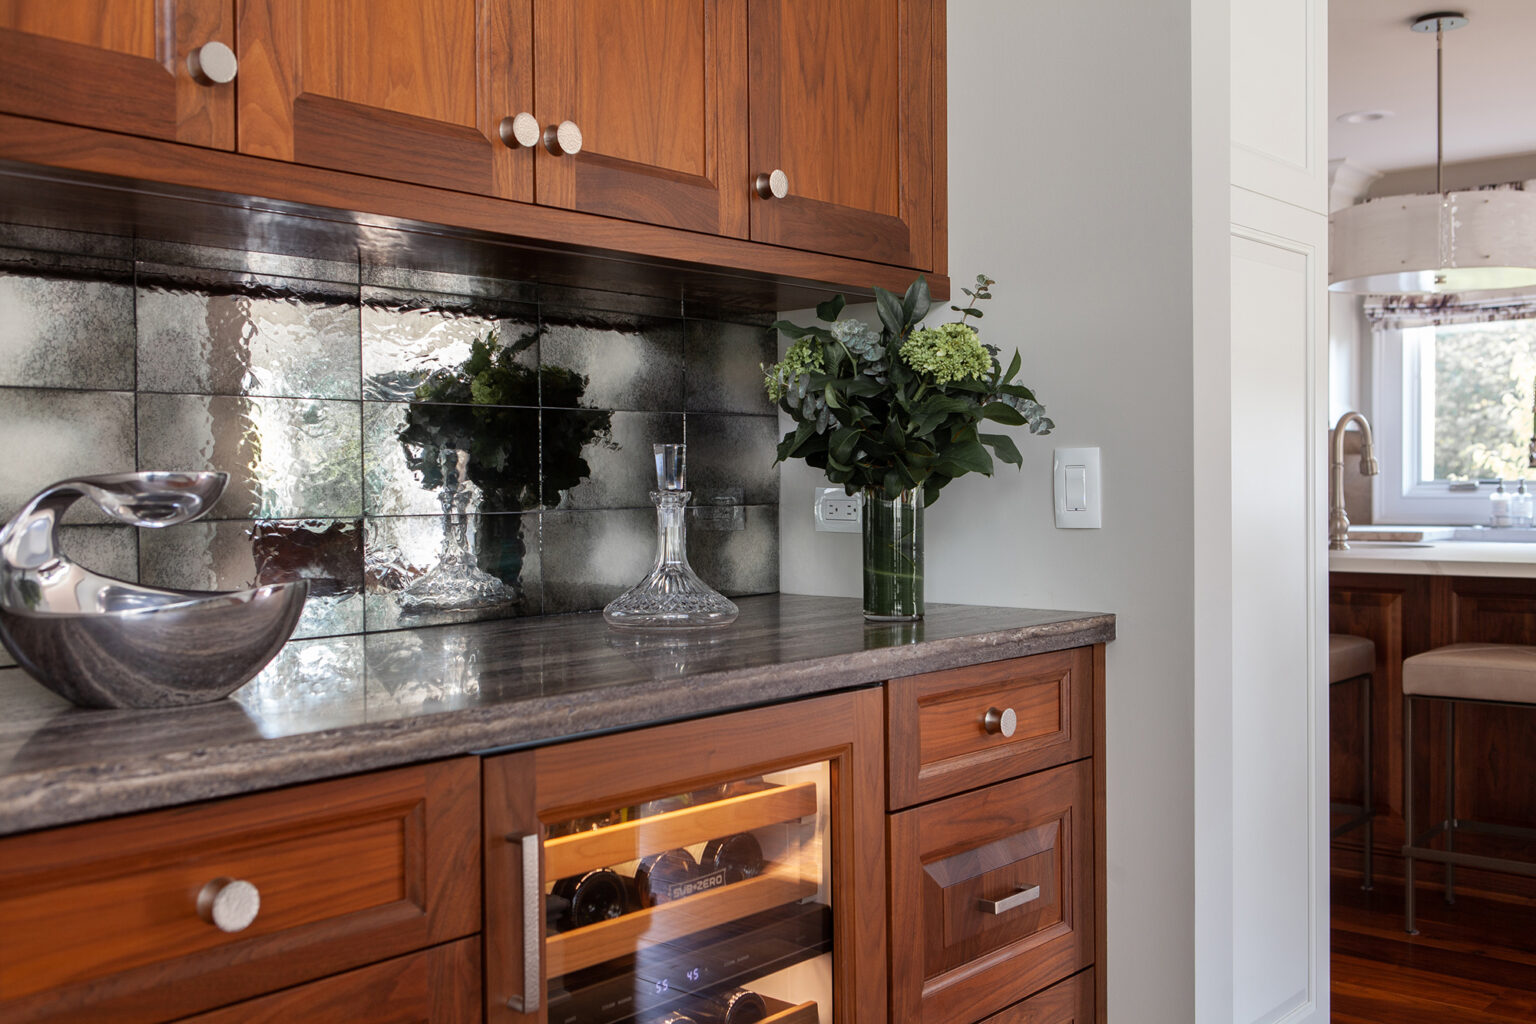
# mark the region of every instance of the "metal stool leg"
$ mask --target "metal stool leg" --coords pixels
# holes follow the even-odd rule
[[[1405,929],[1409,935],[1418,935],[1415,918],[1415,865],[1412,849],[1415,836],[1413,774],[1413,698],[1405,694],[1403,704],[1404,755],[1404,804],[1405,842],[1403,850],[1405,878]]]
[[[1446,789],[1445,830],[1447,852],[1453,852],[1455,847],[1456,812],[1455,787],[1455,746],[1456,724],[1456,701],[1447,701],[1446,747],[1445,760]],[[1446,863],[1445,868],[1445,886],[1444,899],[1447,904],[1455,904],[1455,864]]]
[[[1372,758],[1372,706],[1373,674],[1367,674],[1362,678],[1363,692],[1363,754],[1364,758],[1363,777],[1364,791],[1362,801],[1365,816],[1363,864],[1363,891],[1373,891],[1373,847]]]

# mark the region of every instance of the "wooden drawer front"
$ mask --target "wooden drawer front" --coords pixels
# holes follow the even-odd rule
[[[469,1024],[480,1020],[480,939],[468,938],[182,1020],[179,1024]]]
[[[891,809],[899,808],[978,787],[1092,754],[1092,648],[1070,650],[893,680],[886,687]],[[1012,709],[1017,724],[1011,736],[986,730],[987,711]]]
[[[1092,761],[1082,761],[891,815],[892,1019],[966,1024],[1015,1002],[1091,963],[1093,946]],[[1038,886],[1038,897],[996,914],[984,910],[980,901],[1001,899]]]
[[[473,933],[479,929],[478,761],[467,758],[0,840],[0,1018],[9,1021],[150,1021],[182,1016]],[[227,934],[198,916],[198,895],[206,883],[217,878],[244,879],[258,888],[262,905],[247,929]]]
[[[1094,1020],[1094,971],[1089,969],[1051,987],[986,1019],[982,1024],[1091,1024]]]

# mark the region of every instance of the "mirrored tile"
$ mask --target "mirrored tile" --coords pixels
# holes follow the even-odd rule
[[[343,399],[360,397],[359,316],[354,295],[310,293],[286,287],[301,283],[279,279],[245,279],[239,290],[215,292],[141,282],[137,295],[139,389],[144,391]]]
[[[8,518],[30,497],[50,484],[72,476],[133,471],[134,467],[134,394],[121,392],[85,392],[0,388],[0,436],[6,440],[0,458],[0,514]],[[105,523],[108,518],[88,502],[76,502],[66,515],[66,522]]]
[[[142,469],[196,471],[215,470],[230,473],[228,488],[209,516],[213,518],[358,518],[362,513],[361,403],[317,400],[140,394],[138,411],[139,464]]]
[[[688,552],[690,564],[702,579],[729,597],[777,592],[779,588],[778,505],[750,505],[743,509],[745,529],[737,531],[711,531],[690,529],[688,536]]]
[[[133,290],[126,263],[113,263],[114,269],[81,267],[72,259],[41,257],[54,266],[25,269],[0,262],[0,385],[113,390],[134,388],[133,322]]]
[[[551,508],[654,508],[649,494],[657,488],[653,445],[680,442],[683,436],[683,416],[673,413],[604,412],[593,410],[547,410],[543,411],[544,505]]]
[[[472,403],[472,383],[478,379],[481,388],[495,390],[497,404],[538,405],[538,327],[535,306],[506,301],[400,291],[365,287],[362,292],[361,323],[364,397],[377,400],[419,400]],[[495,343],[477,356],[474,344],[486,341],[494,331]]]
[[[386,253],[365,250],[360,261],[360,281],[366,288],[412,293],[422,297],[437,296],[434,301],[461,304],[484,300],[494,302],[531,304],[537,301],[538,289],[530,283],[490,275],[455,273],[412,267],[388,258]]]
[[[219,271],[355,285],[359,282],[359,270],[356,263],[238,249],[231,249],[144,239],[138,239],[134,247],[135,257],[141,264],[169,268],[179,268],[175,272],[189,283],[198,280],[201,271]],[[143,266],[140,273],[152,268]]]
[[[123,261],[131,260],[133,253],[133,240],[128,237],[12,223],[0,223],[0,246],[51,253],[90,256]]]
[[[546,614],[598,610],[642,579],[653,567],[656,551],[656,515],[653,509],[557,511],[543,513],[543,565]]]
[[[681,320],[652,318],[621,314],[544,309],[540,348],[544,377],[543,405],[547,407],[575,407],[618,410],[673,412],[682,410],[683,361]]]
[[[772,329],[733,323],[691,320],[685,322],[685,353],[686,411],[741,413],[774,415],[775,409],[764,388],[764,367],[777,361],[777,340]]]
[[[307,637],[359,632],[363,629],[363,533],[361,520],[266,520],[200,521],[165,530],[145,531],[140,541],[141,581],[149,586],[198,590],[237,590],[307,578],[311,587],[295,637]]]
[[[538,288],[539,303],[548,309],[564,310],[599,311],[610,313],[631,314],[656,318],[675,318],[683,316],[682,303],[676,296],[666,297],[643,295],[606,290],[545,284]]]
[[[366,673],[365,648],[362,635],[291,640],[256,677],[232,695],[233,699],[251,713],[263,735],[270,736],[356,724],[366,719],[364,689]]]
[[[715,495],[730,495],[738,491],[747,505],[777,504],[779,488],[779,472],[775,463],[777,444],[781,436],[777,416],[690,414],[686,418],[686,437],[688,448],[688,480],[695,504],[710,504]]]
[[[541,614],[543,597],[538,514],[469,515],[462,549],[446,542],[444,516],[375,517],[365,521],[365,627],[369,631]],[[429,607],[416,605],[410,598],[410,587],[444,562],[445,550],[451,557],[461,550],[469,554],[478,570],[498,578],[507,588],[502,596],[468,607]]]
[[[434,515],[442,512],[443,486],[451,477],[452,464],[443,466],[454,450],[467,451],[467,512],[516,512],[536,507],[539,493],[539,412],[531,408],[364,402],[365,459],[365,507],[367,515]]]

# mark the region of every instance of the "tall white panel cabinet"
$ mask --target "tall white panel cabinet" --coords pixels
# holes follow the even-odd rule
[[[1229,263],[1230,328],[1226,388],[1208,382],[1203,396],[1230,402],[1226,474],[1231,504],[1219,516],[1229,535],[1210,547],[1206,570],[1224,573],[1229,593],[1229,692],[1197,687],[1198,770],[1227,773],[1220,785],[1196,787],[1202,866],[1196,875],[1203,906],[1199,948],[1220,951],[1221,979],[1198,983],[1201,1024],[1293,1024],[1328,1021],[1328,856],[1326,524],[1327,305],[1326,0],[1230,0],[1230,204]],[[1220,717],[1230,722],[1229,738],[1218,737]]]

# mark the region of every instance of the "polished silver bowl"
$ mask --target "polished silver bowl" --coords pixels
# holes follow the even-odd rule
[[[308,591],[307,581],[296,581],[235,592],[201,592],[149,588],[100,576],[70,561],[59,552],[56,530],[65,509],[84,496],[116,520],[144,528],[163,528],[197,519],[217,500],[227,481],[226,474],[145,472],[72,479],[58,483],[38,494],[0,530],[0,640],[22,667],[49,688],[77,705],[92,707],[173,707],[221,700],[256,675],[285,643],[299,620]]]

